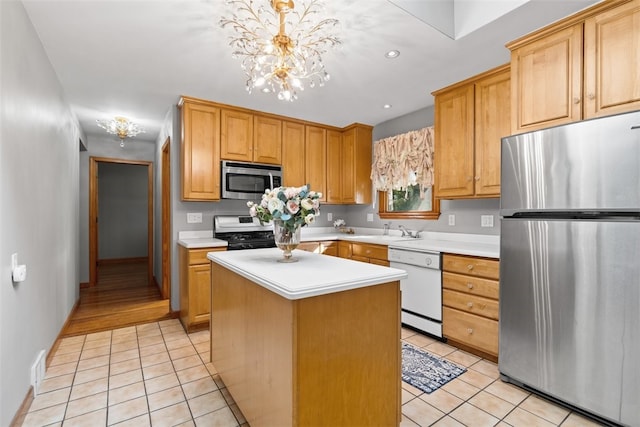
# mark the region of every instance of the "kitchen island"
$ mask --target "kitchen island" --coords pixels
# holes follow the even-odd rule
[[[210,253],[208,257],[212,262],[211,360],[233,398],[251,426],[348,426],[399,425],[401,416],[400,287],[400,279],[407,276],[403,270],[395,269],[296,250],[293,254],[300,262],[287,264],[277,262],[283,253],[274,248]]]

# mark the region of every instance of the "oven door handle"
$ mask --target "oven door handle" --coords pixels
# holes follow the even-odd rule
[[[270,171],[269,173],[270,185],[270,189],[273,189],[273,175]]]

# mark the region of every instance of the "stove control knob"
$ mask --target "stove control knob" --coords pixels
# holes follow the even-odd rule
[[[426,261],[426,265],[428,266],[432,264],[432,260],[431,258],[427,258]]]

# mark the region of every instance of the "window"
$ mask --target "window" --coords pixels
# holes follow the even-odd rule
[[[434,198],[432,185],[433,181],[433,126],[379,140],[374,143],[374,151],[371,177],[379,197],[379,216],[384,219],[437,219],[439,215],[439,201]]]

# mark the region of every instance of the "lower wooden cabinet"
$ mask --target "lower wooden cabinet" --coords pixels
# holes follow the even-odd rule
[[[211,283],[210,262],[207,258],[207,252],[222,251],[226,250],[225,247],[189,249],[179,245],[180,302],[180,321],[187,332],[208,328],[210,319],[210,293]]]
[[[443,334],[451,343],[480,356],[496,361],[498,356],[499,316],[499,261],[495,259],[458,255],[443,254]]]
[[[303,250],[309,252],[325,254],[325,255],[338,256],[338,241],[306,241],[299,244],[296,249]]]
[[[388,267],[390,264],[388,260],[388,248],[386,245],[382,245],[354,242],[339,241],[338,252],[340,257],[374,264],[386,266]]]

